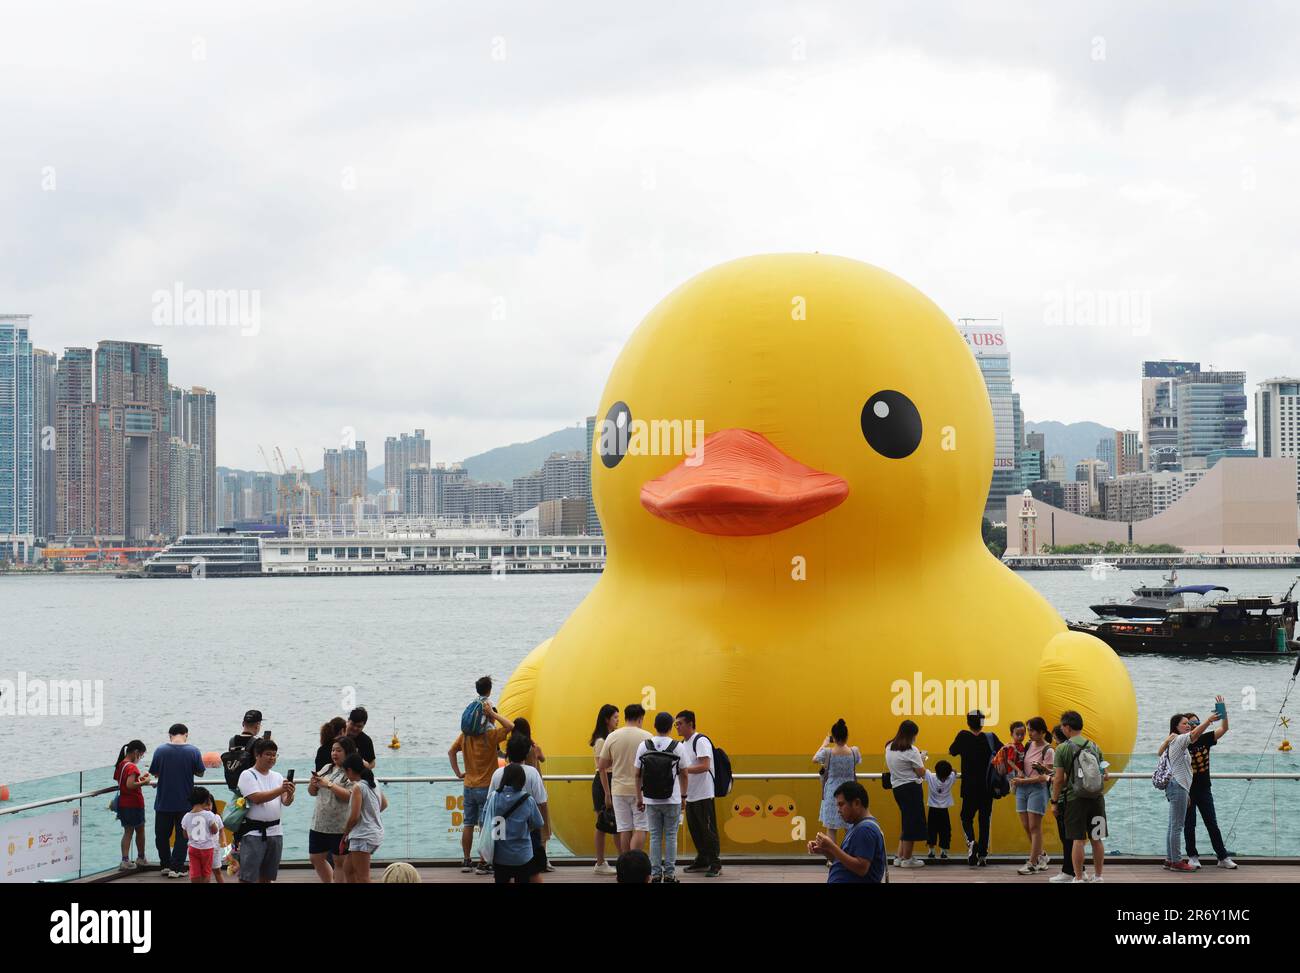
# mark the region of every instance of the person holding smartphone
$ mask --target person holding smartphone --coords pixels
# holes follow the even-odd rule
[[[1189,872],[1197,870],[1182,859],[1181,842],[1189,805],[1189,795],[1192,782],[1192,773],[1189,749],[1219,718],[1218,712],[1210,714],[1206,722],[1193,726],[1186,713],[1173,714],[1170,721],[1170,734],[1160,748],[1160,752],[1167,751],[1170,773],[1165,793],[1169,806],[1169,820],[1167,836],[1167,851],[1164,866],[1167,870]]]
[[[1218,695],[1214,709],[1219,723],[1212,732],[1205,733],[1189,747],[1192,773],[1192,784],[1189,790],[1189,800],[1184,828],[1184,838],[1187,854],[1187,862],[1194,870],[1201,867],[1196,848],[1196,815],[1199,810],[1214,849],[1218,867],[1232,870],[1238,867],[1227,852],[1218,824],[1211,784],[1209,751],[1230,728],[1223,695]],[[1186,717],[1194,728],[1201,722],[1196,713],[1186,713]],[[1167,740],[1160,752],[1169,744]]]
[[[295,788],[292,769],[287,779],[273,769],[278,757],[278,747],[273,740],[262,738],[253,743],[254,767],[244,770],[239,779],[239,791],[249,805],[240,844],[239,877],[242,883],[269,884],[277,878],[283,843],[283,829],[280,821],[282,809],[293,804]]]

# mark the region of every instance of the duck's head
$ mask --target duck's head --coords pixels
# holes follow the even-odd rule
[[[632,335],[611,371],[596,417],[592,467],[593,495],[610,549],[610,568],[627,552],[639,562],[672,559],[757,537],[785,537],[796,543],[840,543],[877,556],[897,544],[979,543],[979,523],[990,480],[993,426],[989,400],[977,365],[956,327],[936,305],[907,283],[875,267],[845,258],[810,254],[752,256],[720,265],[688,281],[655,307]]]
[[[734,795],[730,809],[732,816],[744,819],[754,819],[762,816],[763,802],[753,795]]]
[[[783,794],[775,794],[768,797],[766,808],[766,816],[779,819],[789,819],[796,815],[796,802],[791,796]]]

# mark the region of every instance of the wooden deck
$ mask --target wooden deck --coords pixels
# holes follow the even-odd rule
[[[1108,862],[1104,868],[1105,883],[1173,883],[1211,885],[1230,883],[1300,883],[1300,862],[1280,863],[1274,859],[1261,862],[1238,859],[1239,868],[1234,871],[1207,865],[1197,872],[1188,874],[1165,871],[1158,862]],[[1016,869],[1023,863],[1019,859],[992,864],[984,868],[970,868],[963,862],[934,863],[915,869],[890,868],[890,882],[902,884],[1014,884],[1045,885],[1059,870],[1059,859],[1049,871],[1031,876],[1018,876]],[[827,867],[815,861],[725,862],[722,874],[711,880],[699,874],[676,873],[682,883],[720,885],[739,883],[825,883]],[[614,876],[595,876],[590,864],[556,863],[556,870],[543,876],[546,883],[615,883]],[[493,882],[490,877],[463,874],[455,864],[421,864],[418,870],[425,883]],[[124,881],[134,883],[186,883],[188,879],[164,879],[157,870],[122,872],[90,877],[82,881]],[[296,863],[281,866],[279,883],[314,883],[318,880],[312,868]],[[376,865],[372,872],[372,881],[379,882],[384,868]],[[237,884],[237,880],[226,877],[227,884]]]

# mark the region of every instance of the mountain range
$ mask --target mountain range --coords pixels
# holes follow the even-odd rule
[[[1104,437],[1114,435],[1115,429],[1097,423],[1084,421],[1066,424],[1054,421],[1025,422],[1025,433],[1035,432],[1044,434],[1046,456],[1061,455],[1065,458],[1066,478],[1073,479],[1075,465],[1081,460],[1096,457],[1098,443]]]

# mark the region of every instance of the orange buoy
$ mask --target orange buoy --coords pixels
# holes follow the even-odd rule
[[[0,802],[4,802],[10,800],[10,788],[6,785],[0,785]]]
[[[211,751],[203,754],[203,762],[206,768],[215,768],[221,766],[221,759],[219,753]]]

